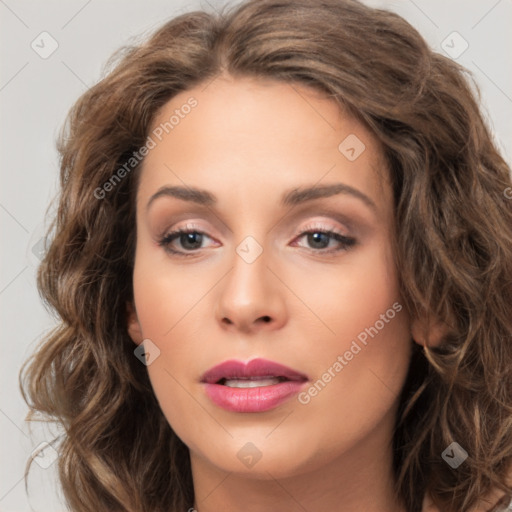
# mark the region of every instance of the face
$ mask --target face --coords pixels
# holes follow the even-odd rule
[[[272,81],[219,77],[212,82],[181,93],[166,104],[153,123],[137,195],[137,243],[133,278],[135,307],[129,321],[129,334],[150,353],[147,369],[156,397],[169,424],[190,450],[193,465],[200,462],[225,471],[250,474],[263,479],[270,472],[275,478],[300,474],[372,445],[373,453],[390,442],[399,394],[407,373],[411,340],[409,318],[401,303],[392,247],[394,227],[391,189],[379,144],[360,123],[343,113],[336,103],[305,87]],[[224,361],[231,361],[217,372],[207,372]]]

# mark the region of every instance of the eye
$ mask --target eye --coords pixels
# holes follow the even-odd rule
[[[313,227],[302,232],[298,235],[297,239],[301,239],[306,237],[306,241],[309,246],[307,248],[314,252],[329,253],[334,253],[348,249],[356,244],[356,238],[346,236],[336,231],[323,228]],[[334,248],[329,248],[331,242],[334,242]]]
[[[347,250],[356,244],[356,238],[346,236],[334,230],[316,227],[312,227],[301,232],[294,240],[305,238],[309,247],[305,247],[312,252],[321,253],[335,253]],[[195,228],[187,226],[187,227],[171,231],[162,236],[158,241],[158,245],[164,248],[165,251],[174,255],[187,257],[204,248],[203,245],[205,238],[212,239],[205,233]],[[179,242],[182,250],[177,249],[173,247],[174,242]],[[334,241],[334,248],[329,248]]]
[[[166,251],[172,254],[180,256],[193,256],[196,251],[203,248],[202,243],[205,237],[210,238],[203,232],[192,227],[185,227],[167,233],[159,239],[158,244]],[[172,247],[172,244],[176,241],[178,241],[184,250],[177,250]]]

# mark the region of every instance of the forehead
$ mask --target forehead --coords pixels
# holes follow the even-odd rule
[[[381,146],[373,135],[357,120],[343,112],[337,103],[314,89],[296,84],[249,78],[221,77],[182,92],[173,98],[159,111],[152,124],[149,134],[156,144],[145,158],[140,176],[138,197],[140,201],[145,200],[159,187],[166,184],[187,185],[218,190],[220,195],[235,191],[242,202],[264,188],[267,197],[294,186],[340,182],[363,190],[385,208],[390,194]]]

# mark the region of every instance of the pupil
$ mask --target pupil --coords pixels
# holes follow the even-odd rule
[[[318,233],[312,233],[308,234],[308,242],[316,248],[325,248],[328,246],[329,238],[325,233],[320,233],[316,232]],[[323,241],[322,237],[324,237]],[[327,242],[325,243],[322,242]]]
[[[198,233],[185,233],[181,235],[180,241],[182,244],[183,248],[195,249],[201,246],[202,238],[202,234]],[[199,245],[194,247],[194,243]],[[187,244],[191,243],[192,247]],[[200,237],[197,241],[196,237]]]

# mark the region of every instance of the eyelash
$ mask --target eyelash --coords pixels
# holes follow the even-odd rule
[[[319,233],[328,236],[332,239],[334,239],[340,243],[341,247],[329,250],[323,249],[316,250],[310,248],[309,250],[316,253],[330,254],[348,250],[356,244],[356,239],[352,237],[348,237],[336,231],[321,228],[311,227],[312,228],[306,227],[305,230],[298,234],[295,238],[301,238],[307,235]],[[191,234],[195,233],[208,236],[206,233],[198,229],[191,227],[185,227],[167,233],[159,238],[158,245],[164,248],[165,251],[171,254],[181,257],[185,257],[194,256],[200,249],[185,252],[174,250],[169,245],[183,234]]]

